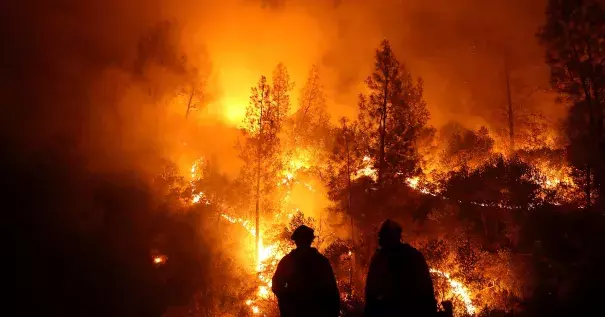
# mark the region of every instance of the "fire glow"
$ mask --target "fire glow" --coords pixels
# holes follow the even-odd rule
[[[431,268],[430,272],[435,274],[441,277],[446,279],[450,287],[450,293],[449,291],[451,297],[459,297],[465,305],[466,312],[470,315],[474,315],[477,311],[475,306],[473,305],[470,292],[465,285],[457,280],[451,278],[449,273],[438,270]]]
[[[293,212],[283,212],[291,207],[290,189],[292,185],[301,182],[309,191],[314,192],[313,186],[299,180],[297,176],[299,171],[309,169],[315,163],[310,161],[313,156],[308,150],[296,150],[284,156],[284,165],[282,170],[279,174],[281,178],[276,185],[285,190],[280,203],[281,211],[263,220],[257,248],[254,244],[256,232],[254,220],[237,217],[232,213],[222,212],[220,217],[230,223],[240,225],[250,238],[244,242],[248,250],[258,250],[252,267],[257,279],[256,289],[253,297],[248,298],[244,303],[254,315],[264,315],[262,302],[275,300],[271,291],[271,285],[272,270],[286,253],[289,247],[276,242],[272,244],[266,244],[266,233],[263,228],[268,228],[276,224],[284,224],[293,217]],[[473,294],[469,288],[458,280],[451,278],[449,272],[430,268],[431,273],[436,277],[446,279],[449,289],[445,291],[446,297],[459,299],[464,307],[463,311],[469,315],[474,315],[478,312],[477,307],[473,300]],[[571,171],[567,169],[557,170],[545,163],[534,165],[538,172],[537,177],[530,180],[546,190],[551,189],[564,184],[570,186],[575,186],[570,175]],[[445,198],[434,188],[438,188],[427,175],[420,175],[406,178],[404,182],[409,188],[422,194]],[[193,204],[203,203],[207,205],[211,203],[200,190],[195,191],[194,181],[203,178],[203,166],[204,162],[203,158],[195,161],[190,170],[194,192],[191,198]],[[353,173],[353,179],[367,177],[375,181],[377,177],[377,171],[374,166],[375,162],[373,158],[365,156],[362,161],[362,167]],[[500,205],[501,208],[511,208],[508,206]],[[229,210],[225,206],[224,210]],[[159,265],[163,263],[155,263]]]
[[[157,266],[161,266],[161,265],[165,264],[168,258],[164,255],[156,255],[152,257],[153,264]]]
[[[254,270],[256,274],[258,283],[254,297],[246,299],[244,303],[254,315],[264,315],[258,302],[261,301],[274,299],[271,293],[273,271],[268,270],[269,267],[276,267],[277,263],[286,255],[284,248],[277,243],[266,245],[264,242],[263,231],[260,231],[259,238],[258,253],[255,258]],[[430,271],[438,276],[446,279],[450,288],[448,294],[453,297],[459,297],[465,305],[466,312],[470,315],[476,314],[476,308],[472,302],[471,293],[466,286],[457,280],[451,278],[449,273],[430,268]],[[221,213],[220,217],[228,222],[232,224],[236,224],[243,228],[251,239],[246,240],[252,242],[252,245],[248,245],[249,249],[254,250],[254,238],[256,234],[254,222],[246,219],[233,216],[226,213]],[[284,171],[282,174],[287,181],[295,180],[294,176],[298,170],[305,165],[300,161],[292,161],[289,167],[295,167],[288,171]],[[375,176],[376,172],[371,165],[371,158],[363,158],[367,164],[363,171],[358,171],[356,175],[362,175],[370,177]],[[406,181],[411,188],[422,191],[416,187],[420,178],[413,178]],[[286,219],[290,219],[293,214],[288,212]],[[199,203],[194,197],[192,203]],[[192,173],[196,170],[194,165],[191,170]],[[348,255],[351,256],[352,252],[348,250]],[[193,194],[196,197],[202,193]]]

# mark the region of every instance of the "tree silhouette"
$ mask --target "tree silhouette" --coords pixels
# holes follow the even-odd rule
[[[584,171],[584,176],[586,205],[589,209],[592,204],[592,195],[593,187],[599,191],[600,200],[603,201],[603,192],[605,152],[605,134],[604,130],[605,108],[605,44],[603,40],[605,32],[605,9],[602,2],[594,0],[550,0],[547,7],[546,15],[547,21],[537,34],[546,51],[546,60],[551,69],[551,81],[553,88],[564,95],[566,102],[573,105],[571,117],[583,116],[587,119],[580,125],[568,125],[568,133],[570,137],[570,159],[573,164]],[[574,155],[578,151],[583,151],[589,155]],[[579,121],[572,118],[571,123]]]
[[[299,107],[293,116],[293,124],[294,136],[296,139],[294,143],[298,145],[311,145],[316,146],[320,141],[320,147],[329,131],[329,116],[327,112],[326,98],[321,81],[319,71],[316,65],[313,65],[309,73],[307,80],[300,93],[299,102]]]
[[[290,93],[294,87],[294,83],[290,79],[287,69],[283,63],[279,63],[275,68],[272,75],[273,85],[271,91],[272,102],[274,103],[275,118],[277,121],[278,126],[280,129],[288,116],[291,107],[290,98]]]
[[[506,91],[506,105],[498,108],[502,117],[506,123],[505,127],[500,128],[508,140],[508,152],[509,156],[513,155],[515,151],[521,148],[534,148],[537,146],[544,146],[547,142],[547,126],[545,118],[539,110],[533,110],[527,103],[530,98],[543,90],[541,87],[527,87],[511,76],[512,71],[508,62],[505,57],[504,72]]]
[[[429,114],[422,96],[423,92],[423,85],[421,80],[414,82],[411,75],[405,67],[396,59],[388,41],[384,40],[376,52],[374,72],[365,80],[370,92],[367,96],[361,94],[359,104],[359,118],[365,133],[371,136],[369,144],[372,153],[376,160],[376,167],[378,171],[377,183],[381,186],[386,177],[391,181],[405,178],[417,172],[418,158],[417,151],[414,144],[420,130],[427,122]]]
[[[493,229],[500,222],[506,224],[508,231],[515,231],[516,222],[514,218],[518,212],[525,212],[538,203],[537,197],[539,186],[532,181],[536,176],[534,170],[528,165],[517,158],[506,159],[501,155],[488,161],[482,166],[473,170],[463,169],[462,171],[453,173],[445,185],[444,196],[448,198],[461,203],[469,209],[477,209],[478,219],[482,225],[486,240],[499,237],[493,235],[501,230]]]
[[[340,119],[340,125],[333,129],[333,133],[334,143],[330,157],[330,178],[328,184],[330,197],[335,201],[339,202],[340,207],[349,214],[351,213],[352,189],[352,184],[357,175],[356,174],[363,164],[363,146],[362,135],[357,122],[351,122],[344,117]]]
[[[273,190],[279,165],[278,155],[279,151],[279,141],[278,134],[280,130],[280,124],[278,108],[278,104],[272,101],[271,96],[271,89],[265,76],[261,76],[257,86],[253,87],[242,130],[244,135],[244,143],[240,147],[240,156],[243,160],[245,165],[242,170],[245,178],[254,180],[255,187],[256,244],[258,248],[262,197],[262,195]]]
[[[491,157],[494,144],[494,140],[490,137],[489,132],[486,127],[482,127],[477,131],[466,130],[460,131],[456,131],[449,140],[448,144],[442,159],[444,164],[452,169],[458,169],[463,166],[467,166],[474,169],[485,163]]]

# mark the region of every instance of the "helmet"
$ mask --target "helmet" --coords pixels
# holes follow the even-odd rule
[[[400,240],[402,231],[402,228],[400,224],[392,220],[388,219],[386,219],[381,225],[379,231],[379,238],[384,239],[392,240],[397,239],[395,240]]]
[[[313,229],[305,225],[302,225],[295,229],[291,237],[292,241],[303,241],[308,240],[306,241],[311,241],[315,238]]]

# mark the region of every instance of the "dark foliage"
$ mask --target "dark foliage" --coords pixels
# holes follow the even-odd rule
[[[202,272],[207,264],[200,238],[191,224],[196,223],[195,216],[173,216],[154,207],[152,192],[132,173],[99,175],[87,172],[82,163],[82,158],[70,156],[60,151],[37,152],[31,159],[14,161],[7,154],[5,162],[11,169],[5,170],[2,177],[5,187],[5,206],[16,215],[16,255],[19,308],[22,315],[113,316],[160,316],[167,306],[187,303],[194,292],[203,280]],[[164,266],[154,267],[152,257],[154,250],[168,257]]]

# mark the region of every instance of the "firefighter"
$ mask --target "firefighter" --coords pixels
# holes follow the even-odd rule
[[[327,258],[319,253],[317,249],[310,246],[315,238],[312,228],[302,225],[293,232],[291,238],[297,246],[280,261],[272,280],[272,290],[277,297],[281,317],[309,316],[328,317],[338,317],[340,308],[340,298],[333,270]]]
[[[436,315],[437,305],[434,295],[433,286],[428,266],[422,254],[416,249],[409,245],[401,242],[402,227],[392,220],[387,219],[380,227],[378,238],[379,247],[371,259],[369,271],[367,276],[365,293],[366,299],[365,316],[377,317],[382,316],[431,317]]]

